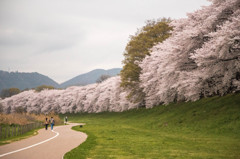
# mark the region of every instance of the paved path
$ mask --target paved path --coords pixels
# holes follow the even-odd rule
[[[58,126],[54,128],[54,131],[48,130],[43,129],[39,130],[39,134],[35,136],[22,140],[11,143],[6,145],[0,146],[0,159],[62,159],[63,155],[67,152],[76,147],[85,141],[87,137],[88,136],[84,133],[72,130],[71,129],[72,126],[78,125],[80,124],[71,123],[70,125]]]

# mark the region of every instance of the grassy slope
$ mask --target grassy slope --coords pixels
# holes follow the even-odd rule
[[[222,97],[215,97],[203,99],[196,102],[181,103],[164,106],[155,107],[152,109],[144,109],[132,110],[120,113],[108,113],[108,112],[96,114],[69,114],[68,117],[73,122],[84,122],[87,124],[82,128],[76,127],[73,129],[85,132],[89,135],[87,141],[77,148],[74,149],[65,155],[65,158],[94,158],[98,159],[113,158],[117,158],[132,159],[136,158],[177,159],[175,158],[184,159],[206,159],[210,158],[223,159],[235,159],[240,158],[240,94],[235,94]]]

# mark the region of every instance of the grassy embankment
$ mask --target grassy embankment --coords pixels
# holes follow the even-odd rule
[[[83,122],[87,124],[83,128],[75,127],[75,130],[86,132],[88,135],[87,141],[80,146],[67,153],[64,158],[85,158],[100,159],[113,158],[136,159],[136,158],[167,159],[236,159],[240,158],[240,94],[235,94],[222,97],[215,97],[202,99],[196,102],[192,102],[173,104],[166,106],[161,106],[150,109],[143,109],[132,110],[120,113],[111,113],[107,112],[96,114],[68,114],[69,119],[73,122]]]

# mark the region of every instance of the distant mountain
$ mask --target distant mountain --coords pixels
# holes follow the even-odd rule
[[[84,74],[82,74],[71,79],[61,84],[60,85],[61,88],[65,88],[69,86],[73,86],[86,85],[94,83],[96,83],[96,80],[102,75],[106,75],[115,76],[120,73],[121,69],[122,68],[114,68],[112,69],[107,70],[101,69],[96,69]]]
[[[32,73],[13,72],[9,72],[0,70],[0,91],[4,89],[13,88],[18,88],[21,90],[34,88],[41,85],[50,85],[55,87],[56,88],[65,88],[69,86],[76,86],[85,85],[89,84],[96,83],[96,80],[102,75],[107,75],[114,76],[120,73],[121,69],[122,68],[115,68],[107,70],[101,69],[96,69],[84,74],[82,74],[71,79],[59,85],[59,84],[50,78],[44,75],[40,74],[36,72]]]
[[[41,74],[34,72],[35,73],[30,73],[12,72],[0,71],[0,92],[2,89],[13,88],[18,88],[21,90],[23,90],[27,88],[34,88],[41,85],[50,85],[56,87],[54,88],[59,88],[59,84],[57,83],[53,80],[48,77]]]

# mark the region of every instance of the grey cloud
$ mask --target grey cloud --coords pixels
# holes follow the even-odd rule
[[[122,67],[123,52],[128,40],[129,36],[134,34],[148,19],[156,19],[162,17],[170,17],[175,18],[184,17],[186,13],[194,10],[204,4],[207,5],[207,0],[184,0],[180,1],[174,0],[123,0],[119,1],[107,0],[36,0],[0,0],[0,69],[6,70],[10,67],[11,71],[20,71],[39,72],[49,76],[59,82],[63,81],[81,73],[89,71],[92,69],[101,67],[106,69],[114,67]]]

